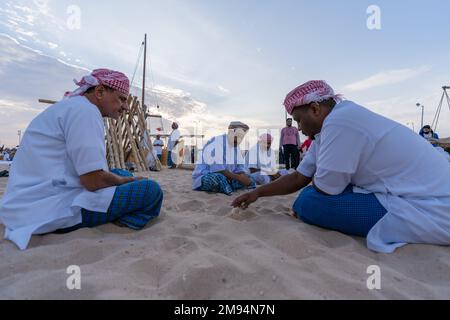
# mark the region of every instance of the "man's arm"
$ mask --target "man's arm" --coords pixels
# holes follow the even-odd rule
[[[246,209],[250,204],[254,202],[260,197],[266,197],[280,195],[285,195],[290,194],[297,191],[306,186],[310,183],[312,179],[303,175],[297,171],[289,175],[284,176],[266,185],[260,187],[254,190],[236,198],[232,203],[232,207],[240,207]]]
[[[108,172],[101,170],[91,172],[80,176],[80,184],[84,187],[89,191],[93,192],[107,187],[116,186],[131,182],[138,180],[138,178],[134,177],[124,177]]]
[[[254,190],[257,193],[258,197],[266,197],[280,195],[285,195],[293,193],[309,185],[312,179],[303,175],[297,171],[291,174],[286,175],[266,185],[264,185]]]
[[[240,182],[244,185],[246,186],[250,186],[251,184],[251,179],[249,178],[244,174],[236,174],[231,172],[227,170],[222,171],[219,172],[217,172],[223,174],[225,177],[231,180],[235,180]]]

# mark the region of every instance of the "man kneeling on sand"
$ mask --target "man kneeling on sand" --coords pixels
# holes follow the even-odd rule
[[[254,178],[250,177],[246,168],[240,145],[249,128],[246,124],[237,121],[230,123],[227,134],[215,137],[208,141],[204,147],[201,158],[195,168],[192,175],[193,181],[192,188],[195,190],[219,193],[223,193],[227,195],[231,195],[233,191],[245,188],[254,188],[256,185]]]
[[[129,92],[129,79],[122,73],[105,69],[97,69],[77,83],[78,89],[66,95],[65,99],[51,106],[41,113],[31,122],[24,135],[10,172],[10,177],[0,209],[0,219],[6,227],[5,238],[15,242],[20,249],[26,248],[32,235],[54,232],[66,232],[85,227],[93,227],[114,221],[136,230],[143,228],[148,222],[159,215],[163,198],[163,194],[158,184],[154,181],[133,177],[129,172],[122,170],[109,171],[106,159],[105,132],[102,116],[117,119],[127,108],[127,100]]]
[[[421,243],[450,245],[450,165],[432,145],[403,125],[372,112],[350,101],[343,101],[325,81],[310,81],[296,88],[288,94],[284,102],[287,111],[298,122],[299,128],[314,141],[309,151],[295,172],[237,198],[231,203],[235,207],[246,208],[260,197],[289,194],[303,189],[292,207],[295,215],[307,223],[353,235],[367,237],[367,247],[375,251],[389,253],[408,243]],[[423,164],[432,163],[432,167]]]

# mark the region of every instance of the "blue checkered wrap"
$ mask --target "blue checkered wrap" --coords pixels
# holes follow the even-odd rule
[[[251,180],[252,184],[247,187],[238,181],[234,180],[230,182],[223,174],[219,173],[209,173],[205,175],[201,178],[202,186],[197,190],[218,193],[223,193],[227,195],[231,195],[233,191],[239,190],[244,188],[248,188],[248,189],[256,187],[256,182],[254,178],[247,175]]]
[[[385,215],[387,211],[379,202],[374,194],[353,193],[353,186],[349,185],[340,195],[325,195],[320,193],[312,186],[306,187],[300,194],[294,203],[293,209],[297,216],[305,222],[309,224],[316,225],[328,229],[336,230],[346,234],[366,237],[371,228]]]
[[[94,227],[111,222],[116,221],[132,229],[137,230],[142,229],[147,223],[155,218],[159,215],[163,199],[163,193],[159,185],[154,181],[144,179],[117,186],[115,193],[107,212],[97,212],[81,209],[82,219],[81,223],[72,227],[57,231],[60,233],[69,232],[80,228],[89,227]],[[129,171],[114,168],[111,172],[121,176],[133,176]]]

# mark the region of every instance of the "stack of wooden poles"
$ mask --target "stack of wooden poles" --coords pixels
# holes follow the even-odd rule
[[[146,159],[148,155],[153,158],[157,170],[161,170],[161,164],[158,158],[154,156],[152,142],[148,134],[144,111],[137,98],[130,95],[128,98],[128,111],[124,112],[118,120],[105,118],[106,142],[107,158],[110,169],[114,168],[127,169],[126,163],[133,163],[137,171],[141,172],[149,170],[149,164]]]

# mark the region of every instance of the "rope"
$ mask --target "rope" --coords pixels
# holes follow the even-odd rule
[[[140,48],[134,70],[131,82],[130,87],[132,87],[135,77],[140,60],[140,56],[141,58],[144,43],[142,43],[140,47]]]
[[[443,87],[443,92],[435,115],[432,124],[432,129],[436,132],[437,127],[441,111],[444,100],[444,96],[446,99],[450,110],[450,98],[446,90],[447,88],[448,87]]]

